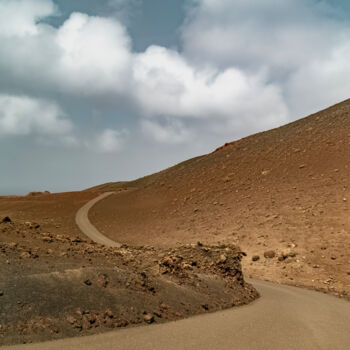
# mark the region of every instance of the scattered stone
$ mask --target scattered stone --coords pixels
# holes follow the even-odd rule
[[[221,254],[219,259],[218,263],[222,264],[226,263],[227,259],[227,256],[225,254]]]
[[[253,255],[252,258],[253,263],[254,262],[260,260],[260,256],[258,255]]]
[[[153,323],[155,320],[153,315],[146,313],[148,314],[144,315],[144,321],[149,324]]]
[[[32,255],[28,252],[23,252],[20,254],[20,258],[23,259],[30,258],[31,256]]]
[[[264,257],[270,259],[274,258],[276,255],[275,251],[271,250],[267,251],[264,252]]]
[[[84,284],[88,286],[91,286],[92,284],[92,282],[88,279],[84,281]]]
[[[301,164],[299,167],[299,169],[301,169],[305,168],[306,165],[305,164]]]
[[[114,316],[113,311],[111,309],[107,309],[105,312],[105,316],[110,317],[108,318],[113,318]]]
[[[167,304],[163,303],[162,304],[161,302],[160,307],[162,310],[167,310],[169,307]]]
[[[71,325],[75,325],[73,324],[77,323],[77,319],[76,318],[72,316],[68,316],[67,319],[67,320]]]
[[[8,216],[7,216],[3,218],[1,222],[4,223],[8,223],[12,222],[11,218]]]
[[[0,291],[0,297],[4,295],[4,292],[2,291]]]
[[[278,258],[279,261],[283,261],[290,257],[291,258],[293,258],[297,256],[296,252],[288,250],[283,250],[285,251],[282,251]]]
[[[98,276],[98,280],[97,282],[100,287],[105,288],[107,287],[109,283],[109,279],[107,275],[106,274],[102,274]]]
[[[208,304],[204,304],[203,303],[202,308],[207,311],[208,309],[209,311],[209,305]]]

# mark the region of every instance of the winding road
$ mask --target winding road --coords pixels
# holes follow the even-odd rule
[[[111,240],[100,233],[92,224],[89,219],[88,215],[89,211],[96,203],[109,196],[116,192],[107,192],[91,200],[78,210],[75,220],[77,225],[81,231],[83,233],[87,236],[93,241],[100,244],[110,247],[119,247],[122,245],[112,240]]]
[[[261,294],[261,298],[248,305],[224,311],[202,315],[179,321],[156,325],[132,328],[91,336],[67,339],[39,344],[14,346],[7,349],[48,350],[73,350],[77,349],[92,350],[137,350],[141,349],[164,350],[193,350],[197,349],[230,350],[350,350],[350,302],[320,293],[288,286],[284,286],[256,280],[251,281]],[[77,214],[77,222],[82,231],[97,242],[116,243],[104,237],[89,223],[87,218],[88,210],[98,201],[111,194],[107,193],[86,204]]]

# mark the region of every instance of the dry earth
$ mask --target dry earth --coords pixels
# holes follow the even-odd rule
[[[219,310],[248,303],[255,299],[258,295],[252,286],[244,282],[240,264],[242,253],[234,246],[204,246],[200,244],[184,246],[173,249],[155,249],[151,247],[133,247],[107,248],[79,238],[66,235],[50,233],[42,230],[39,224],[31,222],[22,223],[6,218],[0,224],[0,345],[33,342],[91,334],[111,329],[138,325],[148,323],[161,323],[171,320],[175,320],[197,314]]]
[[[50,280],[56,271],[60,277],[53,282],[55,291],[73,286],[61,295],[79,294],[79,303],[85,300],[87,304],[68,303],[69,312],[52,314],[67,327],[55,334],[55,328],[36,339],[80,334],[86,330],[67,325],[66,316],[76,317],[81,324],[89,319],[91,313],[96,316],[95,324],[103,324],[106,312],[126,281],[121,276],[130,275],[130,267],[117,252],[85,242],[74,222],[75,213],[84,204],[102,192],[113,191],[118,192],[98,203],[90,212],[90,220],[107,237],[130,246],[147,245],[156,248],[125,248],[131,257],[140,256],[133,264],[132,281],[139,281],[145,265],[158,269],[157,273],[151,275],[157,285],[162,285],[164,276],[160,273],[159,254],[171,251],[201,250],[201,247],[186,248],[186,244],[194,244],[198,241],[215,246],[218,254],[212,262],[216,267],[220,257],[218,245],[228,245],[240,256],[237,245],[248,255],[243,260],[243,272],[249,276],[321,290],[341,296],[350,296],[350,167],[350,101],[345,101],[326,110],[277,129],[254,135],[226,145],[210,154],[192,159],[156,174],[131,182],[105,184],[86,191],[59,194],[35,193],[25,197],[0,197],[0,218],[9,215],[14,223],[0,224],[16,228],[10,232],[1,231],[1,288],[5,294],[0,297],[1,305],[7,305],[9,296],[5,289],[6,283],[18,286],[17,277],[25,286],[32,275],[47,275]],[[208,310],[215,310],[217,287],[212,288],[210,296],[199,293],[193,308],[175,303],[172,309],[184,316],[203,310],[204,300],[212,301]],[[126,321],[130,324],[144,322],[142,313],[158,312],[160,300],[148,310],[143,305],[149,305],[148,292],[139,291],[132,303],[141,300],[136,313]],[[97,283],[100,275],[113,276],[113,288],[103,298]],[[22,310],[35,310],[17,316],[26,318],[37,313],[34,307],[37,299],[31,299]],[[2,341],[13,342],[26,340],[25,332],[14,338],[15,331]],[[36,236],[32,234],[36,229],[25,228],[25,221],[41,223]],[[186,300],[192,300],[193,285],[186,285]],[[126,320],[119,308],[112,310],[117,320]],[[157,322],[175,317],[165,313]],[[24,296],[20,294],[16,301],[22,306]],[[245,301],[256,296],[251,289]],[[6,319],[7,324],[16,324],[17,319]],[[175,301],[179,300],[175,287],[172,294]],[[44,241],[46,232],[54,242]],[[218,269],[208,270],[212,276],[216,276]],[[30,256],[20,257],[27,250],[31,250]],[[232,290],[229,291],[230,300],[225,305],[232,304]],[[87,305],[102,305],[95,310]],[[93,282],[90,286],[83,283],[87,279]],[[41,297],[44,287],[36,294]],[[12,291],[22,293],[19,287]],[[54,283],[62,281],[59,288]],[[219,274],[220,281],[226,279]]]
[[[91,212],[91,219],[98,229],[110,238],[127,243],[155,244],[165,246],[200,240],[210,244],[225,243],[237,244],[249,255],[243,262],[244,271],[252,277],[314,288],[342,295],[350,296],[350,165],[350,99],[330,108],[280,128],[257,134],[229,144],[210,154],[187,161],[161,172],[130,183],[106,184],[95,189],[106,191],[129,187],[135,190],[117,194],[96,205]]]

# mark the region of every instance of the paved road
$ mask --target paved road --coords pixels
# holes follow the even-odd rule
[[[74,350],[78,349],[87,350],[152,350],[196,350],[201,349],[220,350],[343,350],[350,350],[350,303],[334,297],[311,291],[259,281],[253,282],[263,297],[249,305],[220,312],[198,316],[180,321],[163,324],[132,328],[87,337],[67,339],[46,343],[12,347],[7,349],[16,350]]]
[[[103,235],[93,226],[89,220],[88,215],[89,210],[98,202],[103,199],[115,193],[113,192],[106,192],[85,204],[83,207],[78,210],[75,220],[77,225],[82,232],[92,240],[97,243],[105,245],[111,247],[120,247],[121,244],[109,239]]]
[[[149,350],[183,350],[209,349],[214,350],[292,350],[350,350],[350,302],[324,294],[293,287],[278,285],[256,280],[251,281],[261,294],[261,298],[249,305],[216,313],[202,315],[180,321],[157,325],[138,327],[110,332],[99,335],[68,339],[32,345],[23,345],[4,348],[14,350],[74,350],[78,349],[87,350]],[[106,193],[85,205],[77,214],[77,223],[84,233],[94,240],[109,245],[114,242],[106,238],[91,225],[87,217],[89,209],[97,202],[112,193]]]

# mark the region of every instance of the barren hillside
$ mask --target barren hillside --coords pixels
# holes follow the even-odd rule
[[[349,186],[350,174],[349,162],[350,156],[350,99],[318,113],[279,128],[254,135],[226,145],[210,154],[190,160],[151,176],[129,183],[106,184],[92,190],[117,190],[116,194],[99,203],[91,212],[91,219],[99,229],[112,239],[132,244],[137,243],[169,246],[178,243],[202,241],[209,243],[238,243],[249,255],[245,262],[245,268],[251,275],[279,281],[301,284],[315,288],[345,293],[350,293],[350,214],[349,210],[350,192]],[[272,249],[277,256],[266,259],[263,254]],[[128,187],[130,191],[121,191]]]

